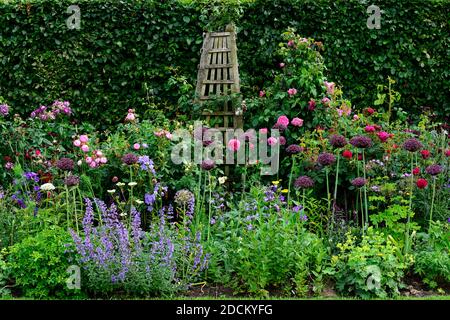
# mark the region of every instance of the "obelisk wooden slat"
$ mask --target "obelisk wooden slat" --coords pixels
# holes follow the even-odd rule
[[[232,95],[240,98],[236,99],[226,99],[222,107],[218,110],[212,112],[203,110],[202,115],[205,116],[208,123],[210,122],[211,118],[222,119],[218,122],[223,126],[216,125],[216,129],[223,131],[230,128],[243,128],[243,122],[240,93],[240,83],[238,67],[236,39],[236,34],[233,25],[228,25],[224,32],[209,32],[204,34],[204,39],[202,48],[197,81],[196,94],[200,103],[221,97]]]

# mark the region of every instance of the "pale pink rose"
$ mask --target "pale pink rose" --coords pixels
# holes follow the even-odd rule
[[[353,120],[356,120],[354,121],[359,120],[359,116],[355,114],[353,117]]]
[[[277,120],[277,124],[287,127],[289,124],[289,118],[284,115],[280,116]]]
[[[125,119],[126,122],[130,122],[135,121],[136,117],[135,119],[135,114],[133,113],[128,113]]]
[[[94,152],[97,157],[102,157],[103,155],[102,151],[98,150],[97,150]]]
[[[337,112],[340,117],[342,116],[344,111],[341,109],[337,109]]]
[[[325,81],[324,83],[326,87],[327,93],[333,95],[334,93],[335,87],[335,83],[333,82],[329,82]]]
[[[260,97],[264,97],[266,95],[265,91],[260,91],[259,94]]]
[[[239,150],[241,145],[240,141],[237,139],[231,139],[231,141],[230,139],[228,143],[227,146],[228,144],[228,149],[235,152]]]
[[[165,135],[165,136],[168,140],[172,140],[172,134],[170,132],[166,132]]]
[[[87,152],[89,151],[89,147],[86,145],[82,145],[81,148],[82,151],[86,153]]]
[[[79,139],[81,142],[82,143],[86,143],[90,140],[89,139],[87,135],[81,135],[79,138]]]
[[[95,161],[98,165],[101,161],[101,158],[96,158]]]
[[[326,97],[322,99],[321,102],[326,105],[330,103],[331,100],[327,97]]]
[[[290,47],[294,46],[294,41],[293,40],[289,40],[287,45]]]
[[[89,167],[94,168],[95,168],[99,165],[94,161],[93,160],[90,164],[89,162]]]
[[[296,93],[297,95],[297,89],[293,88],[289,88],[291,89],[288,89],[287,93],[288,91],[288,93],[291,97],[295,95]]]
[[[282,68],[286,67],[285,66],[285,63],[281,62],[283,63],[279,63],[279,67]]]
[[[135,150],[139,150],[140,148],[140,144],[139,143],[135,143],[133,146],[133,147]]]
[[[74,146],[79,147],[81,146],[81,142],[78,138],[77,140],[73,141]]]
[[[77,163],[78,166],[81,166],[82,164],[82,160],[78,160]]]
[[[86,163],[89,164],[93,161],[92,157],[86,157]]]
[[[275,145],[277,143],[277,139],[273,137],[269,137],[268,140],[268,144],[271,146]]]
[[[107,162],[107,158],[106,157],[102,157],[101,156],[100,161],[102,164],[106,164]]]
[[[303,119],[301,119],[297,117],[291,120],[291,124],[294,126],[300,127],[303,126],[303,121],[304,123]]]

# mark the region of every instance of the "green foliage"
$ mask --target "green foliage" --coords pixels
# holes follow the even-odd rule
[[[340,251],[338,255],[332,257],[332,268],[327,269],[327,273],[335,277],[337,290],[345,295],[354,294],[362,298],[378,297],[383,298],[399,295],[399,290],[404,273],[411,262],[411,257],[407,256],[402,256],[401,249],[391,236],[387,236],[369,226],[366,234],[358,244],[356,237],[348,233],[346,242],[338,244]]]
[[[176,70],[192,86],[195,82],[203,31],[209,29],[220,29],[233,20],[237,23],[240,72],[245,96],[254,96],[273,80],[273,74],[281,61],[275,56],[282,33],[289,27],[295,28],[305,37],[313,37],[324,44],[324,60],[330,79],[340,85],[359,109],[369,105],[377,98],[377,85],[389,76],[396,81],[405,106],[419,113],[421,106],[431,107],[442,116],[449,114],[450,103],[444,88],[449,87],[450,75],[448,68],[450,56],[446,44],[448,37],[448,1],[381,0],[376,3],[382,10],[381,30],[371,30],[366,27],[367,5],[356,0],[349,1],[267,0],[242,1],[134,0],[121,1],[109,0],[78,0],[81,11],[81,30],[68,30],[66,21],[70,14],[65,12],[72,2],[68,0],[31,0],[19,2],[0,2],[0,95],[16,109],[23,113],[59,98],[71,101],[78,117],[82,119],[96,119],[98,126],[107,126],[120,119],[124,109],[135,108],[140,114],[149,107],[149,101],[172,116],[181,95],[187,95],[166,83]]]
[[[2,256],[0,252],[0,298],[9,294],[10,293],[6,286],[8,279],[9,281],[7,265]]]
[[[312,290],[317,293],[322,289],[322,269],[326,261],[326,249],[321,239],[317,236],[307,231],[303,222],[300,217],[302,211],[297,213],[283,208],[277,213],[276,208],[282,204],[271,203],[263,204],[264,189],[259,187],[252,187],[250,193],[255,201],[251,200],[247,211],[244,204],[228,212],[217,222],[213,231],[213,238],[208,249],[212,253],[208,274],[216,281],[229,285],[240,291],[248,292],[261,296],[268,296],[270,289],[279,289],[290,295],[305,296]]]
[[[32,298],[48,298],[53,297],[57,298],[80,297],[80,290],[72,290],[67,288],[66,281],[69,275],[66,271],[70,265],[69,258],[66,252],[66,246],[71,240],[69,233],[61,228],[57,227],[51,229],[46,229],[35,236],[29,237],[21,242],[9,247],[7,256],[8,262],[8,269],[18,288],[22,290],[24,296]]]
[[[424,279],[422,280],[432,288],[436,288],[441,284],[450,282],[450,230],[449,223],[441,222],[434,222],[431,227],[428,234],[422,233],[418,235],[419,241],[415,251],[415,258],[414,271]]]

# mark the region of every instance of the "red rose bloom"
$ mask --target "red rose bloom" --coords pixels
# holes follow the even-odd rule
[[[445,151],[445,154],[448,158],[450,155],[450,149]]]
[[[344,150],[342,154],[342,155],[344,158],[351,159],[353,155],[351,151],[349,150]]]
[[[423,150],[419,153],[421,153],[423,159],[427,159],[429,158],[431,154],[430,151],[426,150]]]
[[[421,189],[425,188],[428,184],[427,180],[422,178],[421,178],[417,180],[417,184],[416,182],[418,188]]]
[[[359,161],[363,160],[362,154],[358,154],[358,160],[361,160]]]
[[[412,170],[413,175],[417,175],[420,174],[420,169],[421,168],[417,167],[413,169],[413,172]]]
[[[366,112],[370,115],[372,115],[375,111],[373,108],[369,107],[366,109]]]

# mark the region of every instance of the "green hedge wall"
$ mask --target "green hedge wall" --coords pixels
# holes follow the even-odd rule
[[[127,108],[143,109],[143,102],[151,100],[161,106],[175,105],[181,94],[177,87],[167,81],[172,76],[186,76],[188,82],[195,83],[203,32],[210,24],[216,11],[209,5],[167,0],[158,1],[154,0],[27,0],[0,2],[0,95],[15,109],[25,113],[56,99],[70,100],[80,119],[91,119],[100,125],[106,126],[122,118]],[[358,108],[373,104],[377,84],[385,83],[388,75],[397,80],[397,90],[401,92],[403,108],[420,114],[422,106],[431,107],[442,116],[450,114],[450,27],[450,1],[378,0],[373,2],[382,9],[381,30],[371,30],[366,27],[368,0],[254,0],[229,8],[234,10],[238,7],[241,16],[236,23],[239,29],[238,38],[240,69],[244,95],[254,95],[271,79],[272,73],[279,63],[273,55],[278,45],[281,33],[289,26],[295,27],[299,33],[323,42],[325,46],[324,54],[330,79],[343,86],[347,95]],[[71,4],[78,4],[81,10],[81,30],[69,30],[65,23],[70,14],[65,11]],[[226,15],[227,8],[219,10],[222,20]]]

